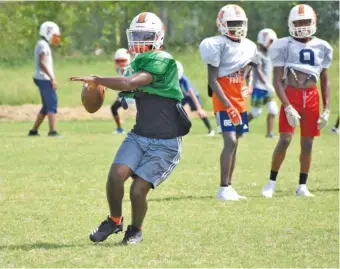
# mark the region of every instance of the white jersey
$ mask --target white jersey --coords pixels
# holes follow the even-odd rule
[[[246,38],[241,40],[240,42],[236,42],[231,40],[225,36],[219,35],[221,36],[216,36],[207,38],[202,41],[199,48],[203,62],[219,68],[218,73],[218,77],[222,77],[227,76],[234,73],[249,64],[250,62],[255,61],[256,53],[257,51],[255,43]]]
[[[47,41],[43,39],[40,39],[37,43],[35,47],[34,58],[35,63],[35,67],[34,78],[41,80],[50,80],[50,77],[44,72],[40,66],[40,53],[44,53],[45,57],[43,62],[52,77],[55,78],[53,67],[53,63],[52,54],[50,47]]]
[[[306,43],[302,43],[298,41],[291,37],[283,37],[285,38],[278,39],[273,42],[269,49],[269,53],[272,63],[274,67],[284,67],[284,77],[286,77],[289,66],[290,67],[298,71],[314,76],[317,81],[322,70],[329,68],[332,60],[333,54],[333,50],[329,43],[321,39],[314,37]]]

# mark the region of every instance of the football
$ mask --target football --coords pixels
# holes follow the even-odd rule
[[[97,85],[97,87],[95,88],[91,87],[86,83],[84,83],[82,89],[81,95],[81,99],[85,109],[90,113],[94,113],[99,110],[103,103],[105,96],[105,87],[101,85]]]

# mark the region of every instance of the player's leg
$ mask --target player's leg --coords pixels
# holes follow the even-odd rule
[[[310,196],[308,197],[315,196],[308,191],[307,185],[308,174],[310,167],[312,159],[312,149],[313,145],[314,137],[307,137],[301,136],[301,143],[300,164],[299,185],[296,192],[297,196]]]
[[[147,202],[146,197],[151,188],[155,188],[165,181],[166,179],[172,172],[179,162],[181,157],[182,143],[182,138],[166,139],[151,139],[143,137],[140,137],[148,146],[146,151],[142,157],[138,167],[135,171],[134,180],[130,189],[130,196],[132,208],[132,224],[129,225],[122,242],[127,244],[134,243],[138,243],[142,241],[142,232],[141,228],[147,211]]]
[[[236,146],[233,157],[229,177],[228,184],[228,188],[233,192],[234,196],[238,197],[238,199],[247,199],[246,197],[238,194],[236,190],[232,187],[232,179],[235,166],[236,162],[236,158],[237,154],[238,143],[239,139],[244,135],[242,134],[249,132],[248,123],[248,119],[247,112],[242,112],[244,113],[241,113],[242,120],[242,124],[236,127]]]
[[[274,122],[275,118],[278,114],[278,107],[276,101],[272,100],[268,100],[266,103],[268,111],[267,120],[267,132],[266,137],[268,138],[272,138],[274,135],[273,131],[274,129]]]
[[[262,107],[262,93],[260,89],[254,88],[251,97],[251,103],[252,109],[248,114],[248,122],[249,122],[258,117],[262,112],[261,105]]]
[[[234,154],[237,146],[236,127],[232,124],[226,112],[224,111],[220,111],[215,114],[216,115],[217,129],[219,133],[222,133],[223,142],[224,142],[222,151],[220,157],[220,186],[217,192],[216,197],[218,200],[222,200],[226,201],[231,200],[238,200],[238,197],[234,194],[229,186],[230,176],[234,158]]]
[[[48,135],[51,136],[59,136],[59,135],[56,130],[56,118],[58,102],[56,91],[57,90],[54,90],[50,81],[48,81],[48,85],[46,87],[44,91],[46,106],[47,114],[49,125],[49,131]]]
[[[276,181],[277,176],[280,168],[285,158],[286,152],[290,144],[292,137],[294,133],[294,128],[290,126],[287,119],[284,111],[283,106],[281,106],[279,118],[279,129],[280,135],[279,140],[274,150],[272,157],[271,169],[270,174],[269,181],[262,190],[262,195],[268,198],[272,197],[275,189]]]
[[[124,131],[122,127],[120,117],[118,111],[118,110],[122,105],[120,98],[117,98],[113,104],[112,104],[111,108],[111,112],[115,122],[117,126],[116,131],[115,129],[113,133],[124,133]]]
[[[32,129],[30,130],[28,135],[31,136],[38,136],[38,130],[45,117],[47,113],[46,111],[46,107],[45,100],[43,94],[43,86],[40,82],[42,81],[34,79],[34,82],[36,85],[38,87],[41,98],[42,103],[42,107],[40,111],[37,115],[35,122]]]
[[[210,121],[205,112],[204,111],[204,115],[198,114],[201,119],[208,130],[208,134],[209,136],[213,136],[215,133],[210,122]],[[197,111],[197,108],[192,99],[190,97],[190,101],[189,104],[191,108],[191,111]],[[196,97],[202,108],[203,111],[203,109],[202,102],[200,98],[200,96],[196,96]]]
[[[124,184],[127,179],[133,175],[139,164],[144,153],[144,145],[138,140],[138,136],[132,133],[129,133],[121,145],[116,155],[113,163],[110,169],[107,180],[106,187],[107,200],[109,205],[110,215],[91,233],[90,237],[91,241],[96,242],[104,241],[109,235],[122,231],[123,227],[122,205],[122,201],[124,194]]]
[[[319,118],[319,94],[316,88],[314,89],[305,90],[305,106],[301,113],[300,111],[301,119],[300,121],[301,125],[301,142],[300,164],[299,185],[295,193],[299,196],[303,196],[310,197],[315,195],[310,193],[306,185],[312,158],[312,149],[313,145],[314,137],[320,135],[317,122]]]
[[[147,201],[147,195],[152,187],[150,183],[139,177],[135,176],[132,184],[130,188],[130,197],[132,209],[131,216],[132,214],[132,220],[131,225],[129,225],[125,234],[123,241],[123,243],[138,243],[142,241],[142,226],[147,210],[148,206]]]
[[[331,131],[336,134],[340,133],[339,132],[339,116],[338,116],[335,124],[332,128]]]

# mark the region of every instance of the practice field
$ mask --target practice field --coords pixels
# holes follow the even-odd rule
[[[113,235],[105,242],[96,245],[89,241],[88,235],[108,214],[105,192],[106,175],[114,154],[123,137],[111,135],[112,121],[71,121],[58,123],[64,137],[48,139],[46,123],[42,128],[40,137],[33,138],[25,136],[32,123],[1,122],[0,189],[0,214],[1,218],[0,267],[303,267],[338,267],[339,228],[338,223],[339,190],[338,181],[338,137],[330,133],[328,128],[324,130],[322,136],[316,140],[309,182],[310,190],[317,196],[313,198],[299,198],[295,196],[299,170],[298,157],[299,147],[297,135],[294,139],[278,178],[277,192],[273,199],[261,198],[260,191],[268,178],[271,155],[277,139],[266,140],[262,128],[266,118],[262,117],[251,125],[252,132],[243,139],[240,144],[233,185],[240,194],[248,196],[248,200],[228,203],[215,200],[215,196],[219,182],[219,155],[222,144],[220,136],[207,137],[202,123],[195,118],[192,133],[184,138],[183,158],[171,177],[149,196],[149,209],[144,225],[144,242],[135,246],[120,246],[123,234]],[[128,181],[123,205],[126,226],[130,220],[130,206],[128,196]],[[124,123],[131,127],[133,120]]]

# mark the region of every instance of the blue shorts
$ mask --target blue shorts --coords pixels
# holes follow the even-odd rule
[[[272,96],[270,96],[267,90],[260,89],[258,88],[254,88],[251,97],[251,105],[254,107],[260,107],[268,102],[272,100]]]
[[[242,124],[237,126],[233,125],[229,118],[228,114],[224,111],[219,111],[221,112],[216,112],[215,117],[216,115],[217,127],[218,133],[225,132],[235,132],[240,135],[244,133],[249,132],[248,119],[247,111],[242,113],[241,112]]]
[[[156,139],[144,137],[131,132],[129,132],[117,152],[113,164],[123,164],[128,166],[133,171],[134,175],[139,177],[150,183],[154,189],[156,187],[160,184],[170,175],[181,159],[182,141],[181,137],[170,139]]]
[[[35,79],[34,77],[34,82],[39,89],[43,106],[42,107],[40,111],[40,113],[45,115],[49,113],[57,113],[57,107],[58,103],[56,91],[53,89],[52,84],[50,80],[43,80]]]
[[[189,104],[191,111],[197,111],[197,108],[192,98],[190,97],[192,96],[184,96],[184,97],[181,102],[183,106],[187,104]],[[199,95],[195,96],[197,97],[198,101],[201,105],[202,107],[202,103]]]

